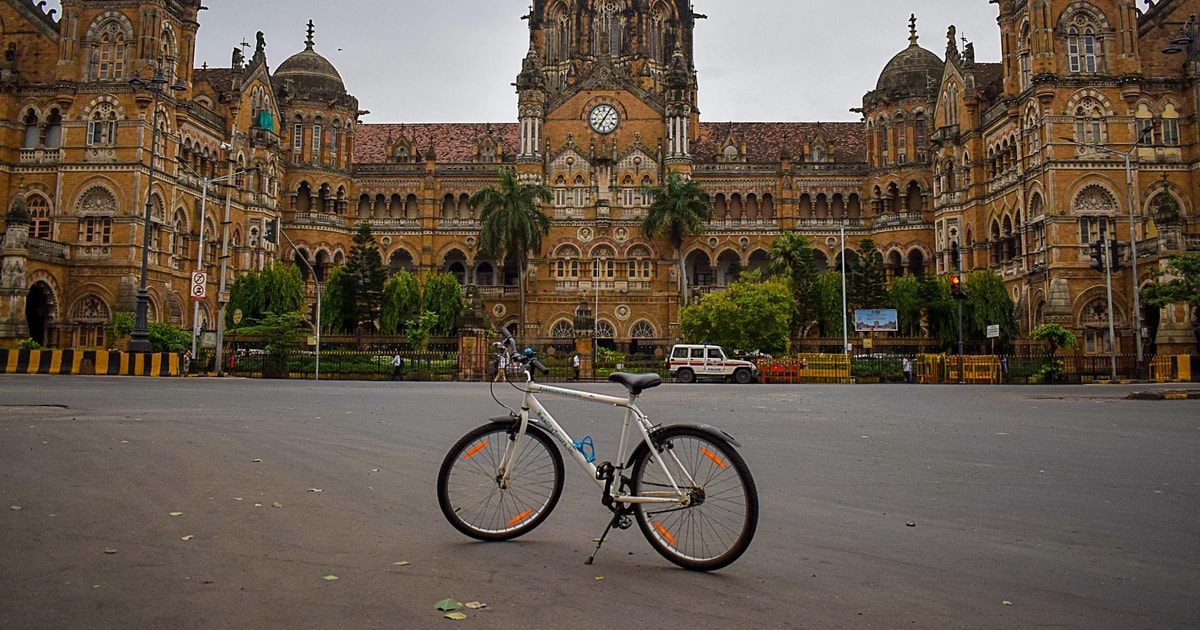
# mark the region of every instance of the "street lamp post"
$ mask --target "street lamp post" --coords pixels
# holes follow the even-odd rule
[[[203,270],[204,237],[204,221],[206,214],[207,191],[210,185],[231,179],[236,176],[250,172],[250,169],[244,169],[224,176],[213,178],[205,177],[188,166],[181,158],[179,162],[180,166],[200,179],[202,184],[202,191],[199,215],[199,242],[196,267],[197,270]],[[200,332],[199,312],[200,308],[200,300],[194,300],[193,325],[192,356],[197,357],[197,343]]]
[[[1092,149],[1110,155],[1121,157],[1124,163],[1130,231],[1129,239],[1133,313],[1133,323],[1136,351],[1136,378],[1145,378],[1144,344],[1142,334],[1138,264],[1136,202],[1132,172],[1131,157],[1139,148],[1146,134],[1152,131],[1154,127],[1148,127],[1140,132],[1128,151],[1120,152],[1101,145],[1081,142],[1067,137],[1060,138],[1076,146]],[[1113,351],[1115,354],[1115,339],[1111,340],[1114,345]],[[1110,316],[1112,307],[1110,303]]]
[[[316,291],[315,346],[315,365],[314,380],[319,381],[321,325],[322,286],[312,265],[308,262],[304,256],[297,256],[309,270],[314,280]],[[293,242],[283,229],[282,223],[276,228],[278,233],[286,239],[294,252],[298,253],[298,250]]]
[[[143,249],[141,257],[139,286],[137,297],[134,326],[127,348],[129,352],[140,353],[147,353],[153,350],[149,339],[148,318],[149,295],[147,286],[148,276],[149,253],[151,245],[151,226],[155,169],[154,160],[157,152],[159,103],[165,86],[171,82],[160,58],[157,62],[154,73],[149,79],[142,79],[138,73],[129,83],[136,89],[144,90],[152,94],[152,137],[147,192],[144,213]],[[176,78],[176,82],[170,85],[171,91],[182,91],[187,88]]]

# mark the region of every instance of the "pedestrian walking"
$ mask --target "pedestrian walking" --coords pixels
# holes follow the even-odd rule
[[[577,353],[573,356],[571,364],[574,372],[574,380],[579,382],[581,375],[581,360],[580,355]]]
[[[182,373],[187,376],[190,372],[190,365],[192,361],[192,354],[190,350],[186,350],[182,357]]]
[[[392,375],[392,380],[400,380],[403,375],[403,369],[404,361],[400,354],[397,352],[392,359],[393,372]]]
[[[505,373],[508,367],[509,360],[507,354],[503,353],[498,357],[496,364],[496,372],[493,379],[493,382],[497,382],[504,381],[506,378]]]
[[[913,377],[912,373],[913,367],[912,360],[906,357],[902,359],[902,367],[905,383],[913,383]]]

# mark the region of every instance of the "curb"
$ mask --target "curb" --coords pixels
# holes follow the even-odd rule
[[[1159,391],[1133,392],[1126,396],[1126,399],[1133,400],[1181,400],[1196,399],[1200,400],[1200,390],[1164,390]]]

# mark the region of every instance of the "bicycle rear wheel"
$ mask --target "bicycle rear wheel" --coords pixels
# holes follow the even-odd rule
[[[665,428],[655,437],[659,447],[640,448],[632,470],[632,491],[637,496],[676,496],[670,481],[663,471],[663,464],[681,490],[691,495],[691,503],[687,506],[671,503],[634,503],[634,512],[640,529],[657,552],[672,562],[687,569],[709,571],[725,567],[741,556],[748,547],[756,531],[759,509],[756,485],[744,460],[731,445],[698,428],[679,426]]]
[[[517,430],[516,421],[506,424],[490,424],[479,427],[464,435],[448,452],[440,468],[437,484],[438,501],[443,514],[456,529],[473,538],[488,541],[508,540],[525,534],[540,525],[556,506],[563,488],[563,462],[561,454],[545,433],[536,427],[530,425],[521,444],[513,444]],[[501,487],[499,468],[506,448],[517,448],[511,460],[508,487]]]

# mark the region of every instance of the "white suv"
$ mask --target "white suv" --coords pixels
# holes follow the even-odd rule
[[[668,362],[669,373],[677,382],[690,383],[698,379],[719,379],[744,384],[754,382],[757,377],[757,367],[753,362],[728,358],[720,346],[705,344],[675,344],[672,349]]]

